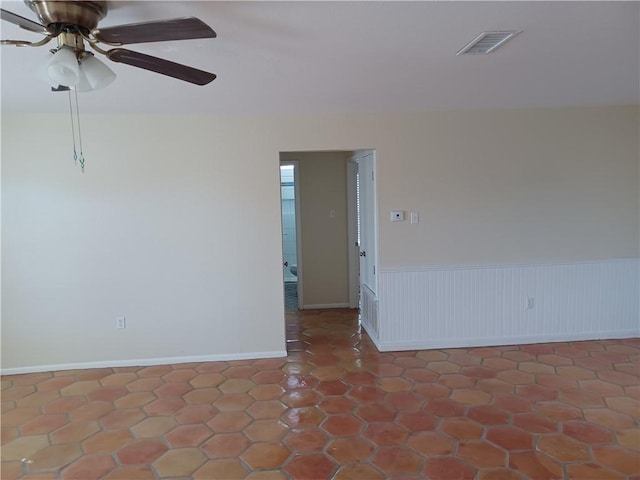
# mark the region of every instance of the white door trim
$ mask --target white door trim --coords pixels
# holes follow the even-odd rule
[[[360,291],[359,270],[359,247],[357,239],[357,208],[356,179],[358,164],[352,156],[346,163],[347,189],[347,211],[348,233],[348,263],[349,285],[349,308],[355,309],[359,307],[359,295]]]
[[[362,162],[365,158],[370,157],[369,161],[371,167],[372,183],[370,203],[372,204],[368,206],[372,211],[371,219],[373,224],[372,227],[372,238],[367,239],[367,257],[372,259],[372,265],[373,270],[371,282],[368,286],[373,293],[377,294],[378,286],[378,267],[379,263],[378,252],[378,232],[379,227],[378,210],[377,187],[376,154],[376,150],[361,150],[356,152],[353,158],[358,163]],[[360,199],[362,202],[362,191],[363,181],[362,174],[363,170],[359,164],[358,169],[361,177],[360,182],[361,194]],[[361,289],[364,277],[360,271],[360,277]],[[361,241],[363,232],[361,230]],[[366,181],[370,181],[367,177]]]

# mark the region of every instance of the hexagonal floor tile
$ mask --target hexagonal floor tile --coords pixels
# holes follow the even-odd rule
[[[506,454],[503,450],[486,443],[478,441],[462,441],[458,447],[457,456],[465,460],[469,463],[475,466],[487,468],[491,468],[502,467],[506,465]]]
[[[321,410],[316,407],[301,407],[299,408],[292,408],[285,412],[281,417],[283,421],[293,428],[303,428],[317,426],[322,422],[326,415]]]
[[[382,447],[376,452],[372,461],[377,467],[388,475],[415,475],[419,473],[420,467],[422,462],[420,457],[411,451],[400,447]]]
[[[363,423],[359,420],[350,415],[331,415],[322,423],[321,427],[333,436],[348,435],[356,435],[363,429]]]
[[[291,451],[298,452],[303,452],[322,451],[329,438],[326,432],[319,428],[307,428],[300,430],[292,430],[287,433],[283,440],[284,444],[289,447]]]
[[[195,480],[209,480],[213,479],[238,480],[245,478],[247,471],[246,467],[237,459],[233,459],[221,459],[209,460],[203,465],[192,475]]]
[[[327,453],[337,460],[338,464],[362,463],[366,462],[371,456],[374,449],[373,445],[359,437],[345,437],[334,439],[327,447]]]
[[[241,456],[244,461],[253,469],[271,469],[281,467],[288,458],[291,452],[285,447],[278,443],[254,443]]]
[[[75,461],[63,469],[61,475],[61,480],[74,480],[78,479],[89,480],[98,480],[102,479],[108,474],[116,468],[116,464],[110,455],[87,455]]]
[[[121,464],[150,464],[169,449],[160,439],[144,439],[142,440],[137,440],[125,446],[118,451],[117,456]]]
[[[428,457],[440,455],[449,455],[452,451],[455,443],[450,439],[442,435],[435,432],[426,431],[424,432],[418,432],[411,434],[407,441],[407,445],[413,450],[422,454]]]
[[[166,452],[152,464],[159,476],[170,477],[186,476],[190,475],[198,469],[207,460],[204,454],[197,448],[182,448],[178,449],[173,449]]]
[[[277,419],[266,419],[262,420],[257,420],[251,423],[244,431],[245,435],[254,442],[265,442],[276,441],[282,438],[289,428],[285,423]]]
[[[248,448],[251,443],[249,439],[242,433],[225,433],[214,435],[201,445],[201,449],[206,453],[209,458],[221,458],[236,457],[243,453]]]
[[[486,435],[486,439],[491,442],[506,450],[529,450],[533,448],[533,436],[529,433],[511,426],[492,426],[487,428]]]
[[[587,445],[572,438],[566,435],[557,434],[542,436],[537,443],[538,450],[557,460],[562,462],[583,461],[588,461],[590,457],[589,449]]]
[[[171,448],[190,447],[194,447],[200,445],[207,439],[213,435],[213,431],[208,426],[199,424],[191,424],[187,425],[181,425],[168,432],[164,437],[166,441]]]
[[[297,455],[289,462],[285,468],[294,478],[301,479],[326,478],[331,478],[332,473],[336,468],[335,464],[324,455],[312,453],[313,454],[307,454]]]
[[[148,438],[161,436],[172,429],[177,425],[175,420],[173,417],[165,416],[161,417],[151,417],[145,419],[130,428],[136,438]]]
[[[356,464],[354,465],[345,465],[341,467],[333,478],[333,480],[384,480],[385,476],[381,472],[368,465]]]
[[[455,478],[461,480],[473,480],[475,477],[475,469],[460,459],[453,457],[437,457],[426,459],[422,474],[427,477],[436,479]]]
[[[364,431],[363,436],[377,446],[383,446],[402,445],[408,436],[408,433],[406,429],[393,423],[374,423],[367,426]]]
[[[76,443],[69,443],[67,444],[61,444],[53,445],[40,449],[29,457],[27,467],[29,472],[33,473],[51,471],[56,471],[75,460],[81,457],[82,453],[80,446]],[[4,450],[3,455],[4,458]]]

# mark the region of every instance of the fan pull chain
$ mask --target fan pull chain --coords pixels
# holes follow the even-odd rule
[[[74,164],[77,164],[77,160],[78,158],[76,150],[75,131],[72,104],[71,96],[71,92],[69,89],[68,94],[69,104],[70,110],[71,126],[72,132],[73,150],[73,154]]]
[[[76,115],[78,130],[78,135],[80,151],[79,161],[80,163],[82,173],[84,173],[85,167],[85,161],[83,153],[82,139],[81,132],[81,126],[79,114],[79,106],[78,101],[77,90],[74,90],[75,94],[76,106]]]
[[[71,90],[68,91],[71,123],[73,147],[73,158],[75,164],[80,163],[81,170],[84,174],[85,168],[85,161],[83,153],[79,112],[79,106],[78,102],[77,91],[74,90],[75,96],[75,122],[74,117],[73,105],[71,95]],[[76,124],[77,126],[77,132],[79,147],[79,153],[76,144]]]

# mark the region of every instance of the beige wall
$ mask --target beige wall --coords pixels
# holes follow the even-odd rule
[[[255,354],[284,350],[279,179],[278,163],[280,151],[375,149],[377,154],[380,268],[440,265],[517,264],[637,257],[639,245],[638,107],[450,112],[264,118],[82,115],[84,150],[88,167],[84,175],[72,164],[67,115],[2,115],[2,368],[44,365],[210,355]],[[419,210],[421,224],[391,223],[388,216],[391,209]],[[128,329],[116,331],[115,316],[127,315]]]
[[[639,146],[638,108],[589,109],[560,109],[454,112],[414,117],[395,126],[396,140],[389,152],[385,147],[378,150],[381,266],[391,268],[415,265],[464,265],[562,262],[637,256],[639,242],[638,186]],[[420,225],[388,222],[389,209],[419,210]]]
[[[297,159],[299,163],[299,176],[302,254],[304,289],[303,296],[305,306],[348,304],[349,298],[348,269],[346,157],[350,156],[348,152],[294,152],[281,155],[282,159]],[[335,210],[335,218],[330,217],[330,210]]]

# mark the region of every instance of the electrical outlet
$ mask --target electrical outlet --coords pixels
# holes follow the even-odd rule
[[[533,297],[528,297],[527,300],[527,309],[529,310],[534,309],[535,305],[535,298]]]
[[[125,329],[126,327],[126,320],[125,316],[119,316],[117,317],[116,318],[116,329]]]

